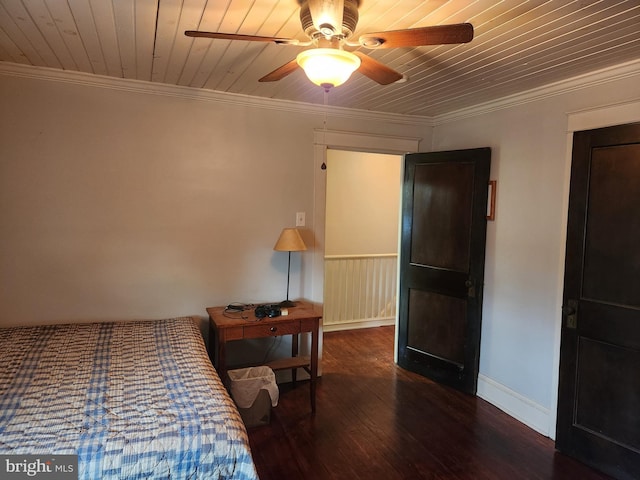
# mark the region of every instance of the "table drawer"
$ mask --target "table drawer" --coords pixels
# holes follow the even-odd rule
[[[248,326],[244,327],[244,338],[257,338],[284,335],[295,334],[300,333],[300,322],[295,320],[288,322],[280,322],[276,324],[263,324]]]

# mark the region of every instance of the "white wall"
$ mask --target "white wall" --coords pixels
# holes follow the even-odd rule
[[[636,64],[633,68],[613,69],[606,75],[587,76],[560,89],[549,88],[489,105],[439,119],[433,135],[433,151],[487,146],[492,148],[491,179],[497,180],[496,221],[488,223],[479,393],[545,434],[554,435],[556,403],[558,338],[561,306],[570,156],[567,113],[627,102],[640,98],[640,67]]]
[[[311,250],[292,259],[291,297],[321,299],[322,285],[314,285],[312,254],[314,245],[314,130],[323,126],[325,108],[226,95],[0,63],[0,311],[0,325],[163,317],[178,315],[205,315],[205,307],[237,301],[251,302],[278,301],[285,297],[287,255],[271,250],[282,227],[294,225],[295,212],[307,212],[304,237]],[[370,134],[422,136],[428,128],[425,119],[411,119],[331,108],[326,126],[344,131],[366,130]]]
[[[402,157],[397,155],[378,154],[328,149],[327,154],[327,173],[325,255],[357,255],[398,253],[398,232],[401,177]]]

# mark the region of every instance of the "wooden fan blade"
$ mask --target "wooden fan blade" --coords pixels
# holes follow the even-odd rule
[[[185,31],[185,35],[190,37],[211,38],[215,39],[236,40],[250,41],[273,42],[277,44],[285,44],[296,45],[300,44],[299,40],[295,39],[275,37],[256,36],[252,35],[233,34],[188,30]]]
[[[363,35],[358,39],[361,45],[368,48],[387,48],[434,45],[446,44],[469,43],[473,38],[473,26],[467,22],[461,24],[445,25],[393,31],[369,33]]]
[[[278,81],[292,73],[299,68],[299,66],[296,59],[295,59],[283,65],[270,73],[259,79],[259,82],[267,82]]]
[[[354,54],[360,58],[361,64],[358,71],[369,78],[382,85],[387,85],[396,82],[402,78],[402,74],[396,71],[361,52],[355,51]]]

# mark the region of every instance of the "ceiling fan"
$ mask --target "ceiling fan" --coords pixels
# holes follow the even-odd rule
[[[387,85],[402,79],[403,75],[360,51],[346,51],[344,47],[360,47],[375,49],[466,43],[473,39],[473,25],[466,23],[361,34],[356,42],[350,40],[355,30],[359,18],[358,11],[360,0],[300,0],[300,18],[303,31],[309,37],[309,41],[302,42],[297,39],[188,30],[185,36],[217,39],[268,42],[284,45],[315,46],[301,52],[295,59],[281,66],[259,79],[260,83],[280,80],[301,67],[312,82],[328,90],[345,82],[355,70],[382,85]]]

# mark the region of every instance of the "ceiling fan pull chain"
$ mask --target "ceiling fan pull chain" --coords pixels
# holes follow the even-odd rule
[[[324,94],[323,100],[324,104],[323,121],[323,144],[326,146],[327,119],[328,101],[329,90],[324,88],[323,96]],[[324,160],[321,166],[321,170],[326,170],[327,166]]]
[[[325,89],[323,93],[324,97],[324,102],[323,123],[323,142],[326,146],[327,119],[328,105],[328,100],[329,90]]]

